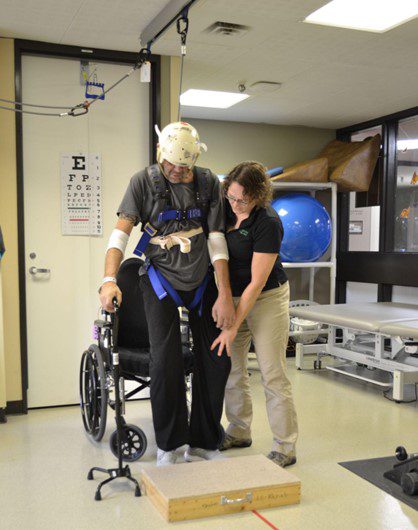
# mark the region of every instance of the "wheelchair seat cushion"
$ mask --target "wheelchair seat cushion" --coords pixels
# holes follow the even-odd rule
[[[149,348],[132,348],[120,347],[119,350],[121,370],[122,370],[124,376],[134,375],[142,377],[150,377],[149,372],[150,357]],[[193,356],[192,352],[188,347],[183,345],[183,360],[185,373],[188,374],[192,371],[193,363]]]
[[[120,347],[119,349],[120,363],[121,369],[124,375],[129,374],[145,377],[149,377],[149,348],[130,348]]]

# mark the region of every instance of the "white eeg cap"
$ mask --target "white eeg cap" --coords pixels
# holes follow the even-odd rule
[[[157,150],[157,161],[161,164],[163,160],[167,160],[170,164],[191,168],[194,166],[202,150],[207,152],[207,147],[204,143],[200,142],[199,136],[196,129],[191,125],[185,122],[174,122],[169,124],[160,131],[157,125],[154,127],[159,139],[159,144]]]

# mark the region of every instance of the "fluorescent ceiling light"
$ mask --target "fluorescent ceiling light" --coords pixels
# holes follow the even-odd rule
[[[414,18],[418,15],[418,0],[333,0],[310,15],[303,21],[309,23],[347,28],[373,32],[383,32],[393,28]]]
[[[219,91],[200,90],[194,89],[190,89],[180,95],[180,104],[186,106],[191,106],[215,108],[228,108],[249,97],[247,94],[225,92]]]
[[[398,140],[397,143],[397,150],[402,151],[409,150],[418,149],[418,139],[406,139],[402,140]]]

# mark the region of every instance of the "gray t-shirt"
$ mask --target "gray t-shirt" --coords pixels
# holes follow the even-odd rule
[[[209,264],[209,258],[206,235],[202,233],[191,238],[191,252],[182,254],[178,245],[174,246],[168,250],[157,245],[149,244],[146,249],[145,254],[160,271],[176,290],[190,291],[199,286],[208,270]],[[137,173],[132,177],[118,210],[118,215],[122,213],[135,216],[138,222],[149,221],[153,226],[157,226],[157,213],[153,217],[149,218],[154,202],[153,189],[148,172],[144,170]],[[205,178],[209,178],[208,189],[211,193],[207,217],[208,232],[217,231],[225,232],[224,208],[219,180],[216,175],[207,170]],[[173,184],[167,181],[171,195],[173,208],[181,210],[196,207],[194,184]],[[193,220],[170,220],[159,229],[158,235],[165,235],[175,232],[189,230],[201,226],[201,221]],[[194,177],[196,180],[196,173],[194,169]],[[141,269],[140,274],[146,273]]]

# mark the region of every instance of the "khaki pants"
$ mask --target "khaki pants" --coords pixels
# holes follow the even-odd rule
[[[289,455],[294,455],[298,431],[296,414],[292,396],[291,385],[286,373],[286,349],[288,340],[289,320],[289,283],[287,282],[281,286],[261,293],[252,309],[241,325],[232,347],[232,366],[225,393],[225,410],[229,425],[226,433],[238,438],[251,438],[252,406],[247,361],[251,338],[254,344],[261,373],[261,378],[265,393],[268,418],[273,435],[273,450]],[[234,303],[238,304],[239,298],[234,298]]]

